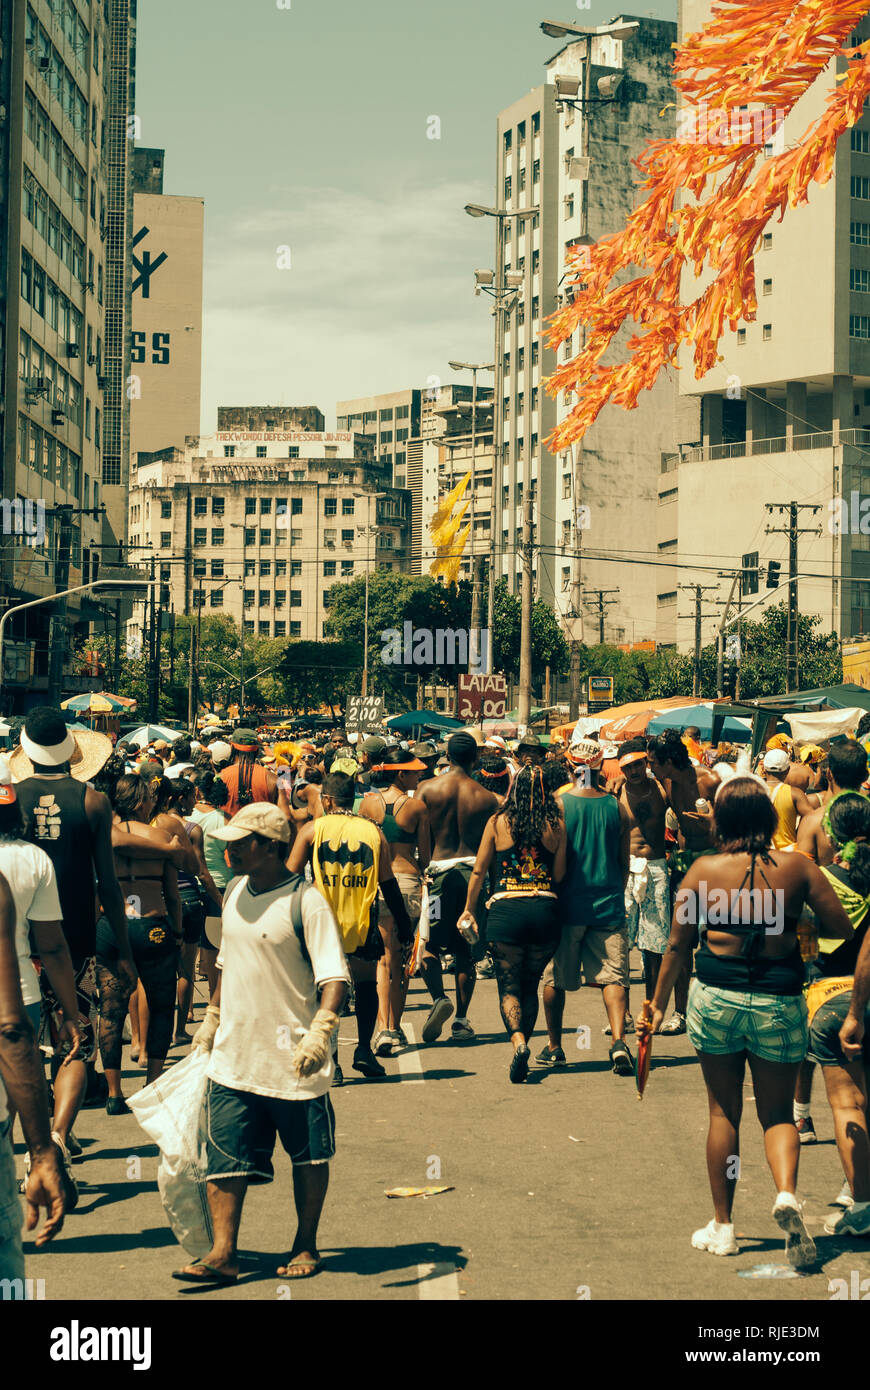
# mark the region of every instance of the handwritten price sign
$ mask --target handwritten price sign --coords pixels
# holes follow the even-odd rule
[[[505,677],[500,674],[488,676],[481,675],[463,674],[458,677],[458,701],[457,718],[478,721],[482,719],[504,719],[506,710],[507,685]]]

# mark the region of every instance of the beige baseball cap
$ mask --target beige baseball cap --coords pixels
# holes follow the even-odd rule
[[[252,834],[257,834],[269,839],[289,844],[290,834],[289,823],[281,810],[271,803],[257,802],[242,808],[223,829],[210,832],[214,838],[229,842],[238,841]]]

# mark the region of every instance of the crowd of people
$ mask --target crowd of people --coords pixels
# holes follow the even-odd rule
[[[400,742],[388,733],[266,739],[250,728],[138,746],[68,727],[60,711],[44,706],[27,715],[16,750],[0,763],[0,1083],[0,1279],[23,1277],[19,1193],[25,1198],[27,1230],[47,1211],[36,1245],[52,1239],[79,1198],[72,1165],[83,1156],[74,1130],[83,1108],[102,1105],[110,1117],[130,1114],[122,1089],[122,1047],[148,1083],[158,1079],[174,1046],[208,1053],[204,1171],[215,1239],[210,1253],[174,1272],[177,1280],[221,1287],[238,1279],[238,1235],[247,1185],[271,1181],[277,1139],[291,1158],[298,1225],[281,1277],[311,1277],[321,1266],[316,1237],[336,1143],[331,1091],[345,1082],[337,1051],[338,1020],[352,1012],[357,1034],[351,1070],[376,1082],[404,1049],[434,1044],[449,1025],[453,1043],[474,1044],[472,1009],[477,979],[494,978],[505,1032],[508,1083],[522,1085],[532,1067],[563,1069],[566,995],[585,986],[600,989],[613,1074],[635,1076],[634,1039],[689,1033],[709,1097],[707,1160],[714,1214],[691,1245],[719,1256],[737,1253],[733,1216],[745,1068],[748,1063],[776,1197],[773,1209],[792,1265],[808,1268],[816,1256],[796,1195],[800,1145],[816,1141],[811,1109],[815,1068],[821,1068],[845,1180],[826,1230],[847,1237],[870,1235],[870,1146],[867,1123],[870,878],[870,803],[864,735],[800,747],[781,733],[771,739],[754,769],[736,748],[704,745],[695,729],[638,737],[609,748],[594,734],[548,744],[529,732],[513,746],[478,729],[459,729],[444,744]],[[409,983],[418,975],[431,998],[419,1041],[404,1019]],[[631,950],[641,953],[644,998],[631,1016]],[[11,1139],[17,1116],[26,1146],[23,1175],[16,1172]],[[209,999],[203,1022],[190,1034],[196,990]],[[541,1002],[547,1038],[532,1055]]]

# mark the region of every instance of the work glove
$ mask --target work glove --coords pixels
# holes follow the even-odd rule
[[[321,1007],[316,1014],[308,1031],[296,1046],[294,1058],[294,1070],[299,1078],[309,1077],[321,1068],[329,1055],[332,1035],[339,1021],[338,1015],[330,1010]]]
[[[212,1050],[216,1033],[220,1022],[220,1010],[218,1006],[209,1003],[203,1021],[192,1038],[192,1048],[201,1048],[208,1053]]]

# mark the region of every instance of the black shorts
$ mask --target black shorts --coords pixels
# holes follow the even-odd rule
[[[457,929],[457,924],[464,911],[469,883],[473,866],[469,864],[457,864],[446,870],[430,872],[429,901],[429,936],[426,948],[433,954],[448,952],[452,954],[468,953],[469,946]]]
[[[252,1184],[263,1184],[273,1181],[272,1157],[277,1136],[294,1166],[328,1162],[335,1154],[335,1117],[328,1094],[307,1100],[280,1099],[232,1089],[209,1078],[205,1099],[207,1178],[214,1180],[244,1176]]]
[[[526,945],[535,946],[551,944],[554,952],[561,937],[561,923],[556,899],[537,895],[530,895],[526,898],[501,898],[491,903],[488,911],[486,933],[487,941],[509,945]]]
[[[849,1063],[842,1051],[838,1035],[851,1006],[852,992],[846,991],[830,999],[819,1007],[811,1022],[807,1059],[824,1067],[829,1066],[847,1067]],[[863,1043],[863,1061],[865,1066],[870,1066],[870,1005],[865,1013],[865,1031]]]
[[[354,951],[347,953],[348,960],[355,960],[369,963],[379,961],[385,954],[385,947],[378,925],[379,916],[377,900],[371,907],[369,930],[364,943]]]
[[[71,957],[79,1014],[79,1025],[81,1036],[81,1045],[77,1060],[87,1062],[95,1057],[97,1049],[97,1034],[95,1024],[98,1005],[98,986],[96,970],[96,956]],[[62,1007],[42,967],[39,977],[42,1000],[42,1025],[39,1038],[41,1044],[54,1046],[63,1020]],[[57,1055],[65,1056],[71,1048],[66,1044]]]
[[[184,945],[201,945],[201,940],[205,918],[205,907],[198,895],[181,893],[181,921]]]

